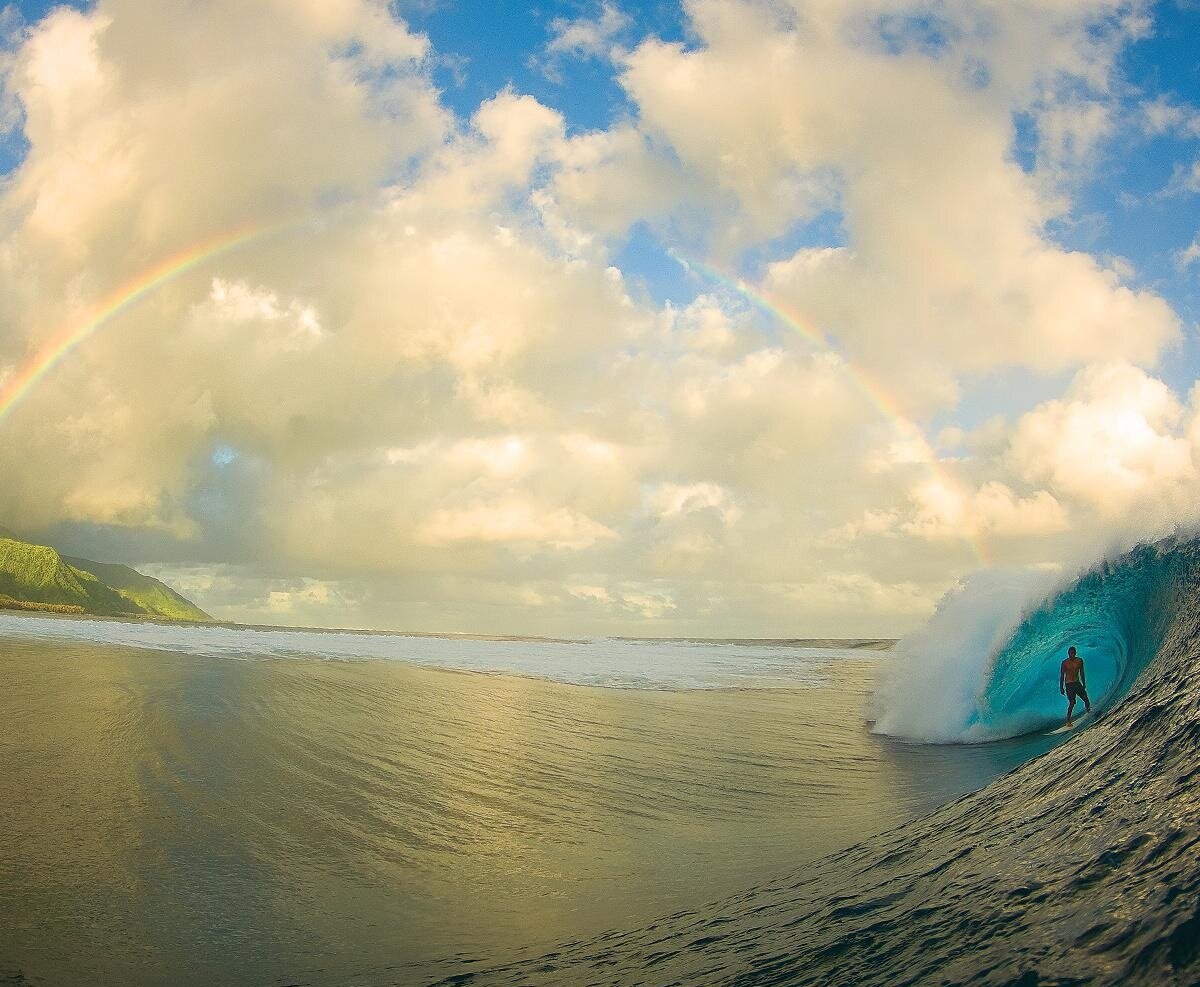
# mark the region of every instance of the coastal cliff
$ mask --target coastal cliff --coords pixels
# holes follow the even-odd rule
[[[157,617],[177,620],[208,621],[211,617],[188,600],[160,581],[144,575],[131,567],[62,556],[52,547],[24,541],[7,529],[0,527],[0,609],[117,616]]]

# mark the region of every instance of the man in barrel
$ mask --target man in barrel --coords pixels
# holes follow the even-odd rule
[[[1085,712],[1090,712],[1090,701],[1086,691],[1086,685],[1083,660],[1077,654],[1077,649],[1072,645],[1068,650],[1068,656],[1060,665],[1060,694],[1064,694],[1068,699],[1066,726],[1073,727],[1073,713],[1077,697],[1082,699],[1085,705]]]

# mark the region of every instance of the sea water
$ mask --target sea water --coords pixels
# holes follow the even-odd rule
[[[862,716],[872,677],[888,652],[852,646],[694,642],[493,640],[219,628],[0,616],[0,862],[0,975],[52,983],[421,983],[449,956],[490,963],[647,922],[752,885],[900,822],[981,784],[1022,757],[1019,751],[927,749],[872,736]]]
[[[1195,983],[1200,974],[1200,688],[1194,677],[1200,654],[1200,549],[1190,541],[1143,547],[1039,595],[986,592],[987,607],[959,593],[927,630],[893,651],[820,642],[513,641],[207,628],[7,616],[0,631],[0,983],[291,984],[920,984]],[[1062,710],[1055,677],[1062,644],[1081,640],[1101,717],[1064,738],[1046,735]],[[974,668],[974,687],[953,683],[961,664]]]

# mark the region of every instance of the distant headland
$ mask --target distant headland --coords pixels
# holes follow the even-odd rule
[[[197,622],[213,620],[207,613],[160,581],[147,576],[128,566],[63,556],[54,548],[25,541],[0,525],[0,609],[67,614],[80,614],[116,617],[148,617]]]

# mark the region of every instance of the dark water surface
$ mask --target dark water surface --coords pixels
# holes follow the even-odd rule
[[[870,736],[862,713],[875,661],[839,661],[827,687],[782,690],[645,691],[578,687],[522,678],[432,670],[389,661],[229,660],[94,645],[6,639],[0,647],[0,982],[181,984],[420,983],[470,970],[518,984],[531,978],[521,959],[630,929],[740,893],[971,791],[1036,752],[1022,743],[965,749],[909,746]],[[593,982],[578,968],[557,980]]]

